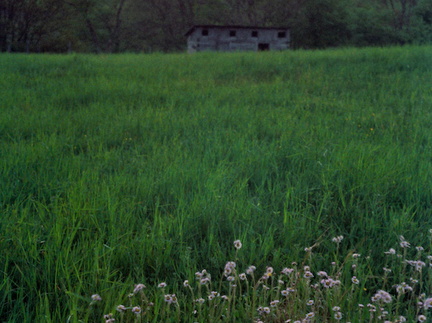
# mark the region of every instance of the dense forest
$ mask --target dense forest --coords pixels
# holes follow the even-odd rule
[[[0,0],[0,52],[90,52],[105,53],[125,52],[184,51],[186,46],[185,32],[194,24],[218,24],[290,27],[292,37],[291,48],[322,48],[340,46],[377,46],[412,43],[417,44],[432,43],[432,0],[426,0]]]

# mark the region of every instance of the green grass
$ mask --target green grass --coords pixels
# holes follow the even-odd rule
[[[396,245],[400,234],[414,245],[430,246],[427,229],[432,228],[432,89],[432,47],[400,47],[257,53],[146,55],[0,55],[0,250],[0,320],[4,322],[103,322],[102,316],[124,302],[135,283],[146,283],[150,300],[159,304],[157,284],[163,281],[181,298],[187,292],[180,287],[184,279],[194,280],[194,272],[206,269],[215,277],[221,273],[226,262],[234,258],[233,241],[240,238],[244,245],[238,256],[244,270],[253,263],[261,273],[270,265],[278,271],[295,261],[301,263],[305,258],[304,248],[318,243],[312,270],[331,270],[331,261],[342,261],[350,251],[370,256],[358,274],[367,291],[356,296],[353,302],[367,302],[382,283],[377,277],[386,263],[383,252]],[[257,312],[244,307],[228,320],[250,321]],[[102,294],[103,303],[89,308],[90,294]],[[154,321],[168,320],[162,306],[154,310]],[[338,234],[346,237],[338,250],[330,239]],[[192,320],[190,312],[181,312],[182,321]],[[393,277],[394,283],[400,283],[401,274]],[[432,280],[426,280],[425,285],[431,287]]]

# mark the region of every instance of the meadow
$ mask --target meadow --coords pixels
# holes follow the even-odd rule
[[[432,306],[432,103],[432,46],[245,53],[78,55],[0,55],[0,322],[289,322],[404,322],[426,321]]]

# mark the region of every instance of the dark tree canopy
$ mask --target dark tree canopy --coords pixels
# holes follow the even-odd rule
[[[105,52],[109,53],[120,52],[184,51],[186,43],[184,34],[193,24],[225,24],[271,26],[289,26],[292,30],[292,48],[322,48],[338,46],[376,46],[413,43],[417,44],[432,43],[432,1],[428,0],[177,0],[1,0],[0,5],[0,52]]]

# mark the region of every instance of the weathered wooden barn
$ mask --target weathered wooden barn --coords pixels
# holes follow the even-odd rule
[[[195,25],[186,32],[188,52],[191,53],[203,51],[254,51],[277,50],[284,50],[289,48],[290,40],[290,33],[289,28],[283,27],[279,28],[267,27],[243,26],[228,26],[206,25]]]

